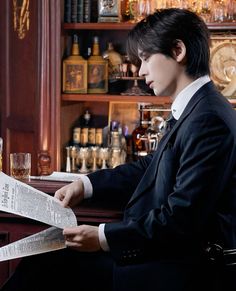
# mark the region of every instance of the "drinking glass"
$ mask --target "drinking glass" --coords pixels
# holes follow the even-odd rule
[[[151,12],[151,4],[150,0],[139,0],[138,3],[138,21],[139,21],[148,16]]]
[[[10,153],[10,174],[13,178],[21,180],[24,179],[28,179],[30,178],[31,170],[31,154],[29,153],[25,153],[19,152],[21,153]]]
[[[101,170],[102,169],[107,169],[107,162],[109,158],[109,150],[110,149],[106,148],[101,147],[99,150],[99,157],[101,158],[102,162]]]
[[[91,171],[93,172],[98,170],[97,163],[98,151],[99,147],[97,146],[92,146],[91,149],[92,164]]]
[[[82,162],[81,168],[80,168],[79,172],[82,173],[88,173],[87,162],[87,160],[89,156],[89,151],[88,147],[81,147],[79,150],[79,156]]]

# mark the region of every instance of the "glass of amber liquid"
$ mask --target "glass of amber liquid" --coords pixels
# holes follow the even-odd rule
[[[20,180],[28,179],[29,180],[31,172],[31,154],[29,153],[10,153],[10,175],[14,178]]]

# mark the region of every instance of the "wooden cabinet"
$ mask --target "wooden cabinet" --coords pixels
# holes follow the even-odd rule
[[[30,235],[38,232],[48,227],[40,223],[21,217],[14,215],[1,212],[0,211],[0,246],[5,245]],[[13,272],[20,260],[18,259],[8,261],[0,262],[0,289],[2,285]]]

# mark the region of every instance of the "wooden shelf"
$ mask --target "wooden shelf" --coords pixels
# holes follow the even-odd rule
[[[150,102],[163,104],[166,103],[170,103],[172,102],[170,98],[169,97],[155,96],[143,96],[123,95],[119,95],[99,94],[62,94],[62,100],[65,101],[83,101],[104,102],[116,101],[123,102]]]
[[[135,25],[135,23],[125,22],[122,22],[118,23],[64,23],[63,25],[63,29],[68,30],[128,30],[132,29]],[[212,31],[232,31],[236,30],[236,23],[232,22],[218,22],[214,23],[207,23],[208,28]]]
[[[67,30],[129,30],[133,28],[135,24],[136,23],[123,22],[119,22],[121,23],[65,23],[63,24],[63,28]]]
[[[207,25],[210,31],[232,31],[236,30],[236,23],[232,22],[217,22],[213,23],[207,23]]]
[[[62,101],[83,101],[104,102],[150,102],[154,103],[165,104],[172,103],[172,101],[170,97],[162,96],[143,96],[123,95],[119,95],[99,94],[62,94]],[[233,105],[236,106],[236,99],[234,98],[228,98],[229,102]]]

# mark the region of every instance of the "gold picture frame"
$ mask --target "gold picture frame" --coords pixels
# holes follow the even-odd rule
[[[126,132],[126,134],[131,135],[134,129],[139,126],[140,120],[139,104],[149,104],[150,108],[149,109],[151,118],[158,116],[162,116],[165,120],[169,114],[171,110],[171,104],[160,104],[140,102],[126,102],[110,101],[109,106],[108,125],[112,121],[118,121],[122,127]]]
[[[211,77],[213,81],[219,90],[225,97],[230,98],[236,98],[236,35],[212,35],[211,38],[211,50],[210,48],[211,56],[210,61]]]
[[[113,101],[109,103],[109,114],[108,119],[109,125],[111,121],[118,121],[122,126],[126,128],[128,135],[131,135],[133,130],[138,126],[140,115],[139,117],[138,104],[135,102],[119,102]]]
[[[121,9],[120,0],[98,0],[98,22],[119,22],[121,18]]]

